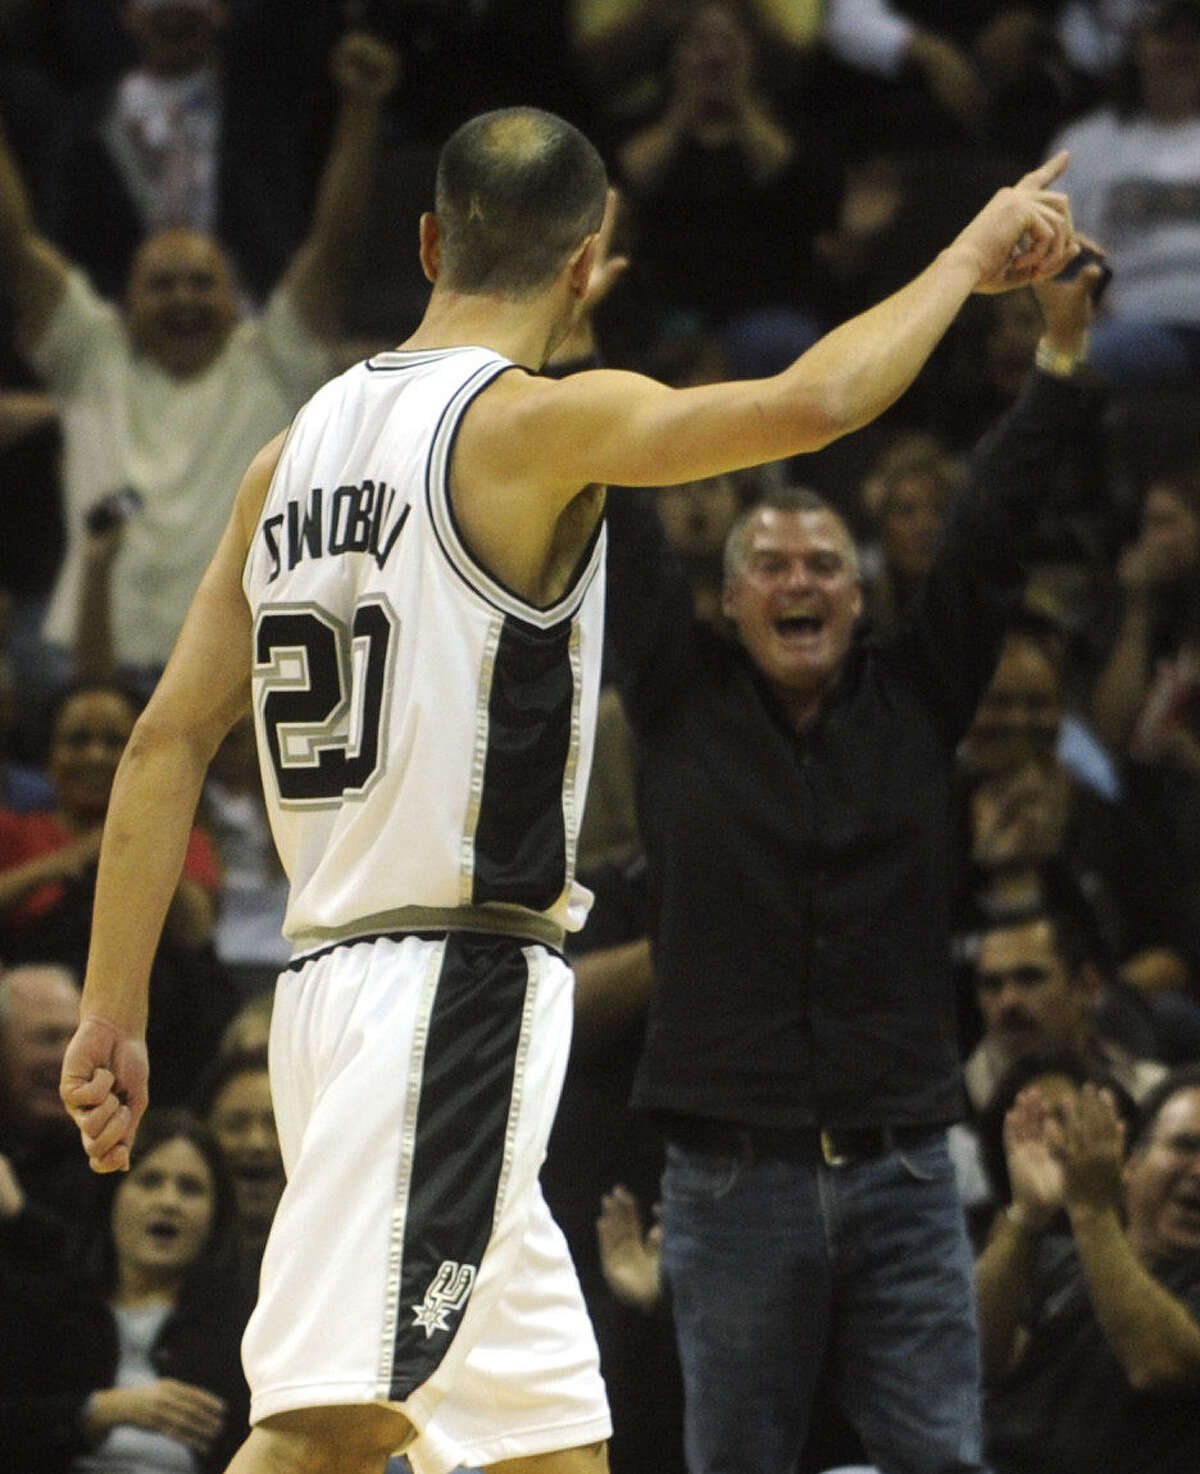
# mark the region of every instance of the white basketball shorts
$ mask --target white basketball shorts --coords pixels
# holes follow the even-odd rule
[[[242,1347],[254,1422],[284,1411],[331,1404],[390,1403],[407,1415],[419,1434],[407,1452],[417,1474],[426,1474],[599,1442],[612,1432],[596,1345],[565,1241],[542,1200],[538,1178],[565,1071],[572,1022],[573,978],[564,960],[538,944],[489,935],[389,936],[339,945],[295,963],[279,979],[271,1027],[270,1064],[276,1118],[288,1180],[264,1254],[259,1299]]]

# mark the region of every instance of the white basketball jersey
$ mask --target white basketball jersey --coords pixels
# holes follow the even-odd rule
[[[355,935],[427,927],[507,930],[555,940],[582,925],[592,896],[574,880],[575,846],[591,761],[602,646],[605,530],[600,523],[566,594],[549,608],[536,608],[509,591],[473,558],[458,534],[449,498],[449,463],[458,425],[471,400],[512,363],[487,349],[455,349],[382,353],[328,383],[302,409],[289,431],[246,565],[243,583],[254,617],[253,702],[268,811],[291,891],[284,929],[299,953]]]

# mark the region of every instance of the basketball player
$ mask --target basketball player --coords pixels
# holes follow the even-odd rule
[[[589,898],[573,879],[574,844],[590,763],[601,644],[604,485],[677,484],[816,448],[871,419],[903,392],[968,295],[1056,273],[1075,252],[1067,199],[1051,190],[1065,155],[998,194],[917,280],[826,338],[778,378],[673,391],[632,373],[596,370],[557,380],[536,373],[575,324],[595,272],[606,268],[606,178],[599,155],[573,127],[545,113],[520,108],[476,117],[452,136],[439,161],[435,213],[421,217],[420,257],[434,290],[414,336],[327,384],[249,467],[230,522],[159,687],[131,738],[109,804],[81,1026],[66,1054],[61,1092],[97,1171],[123,1169],[146,1096],[146,979],[205,769],[229,725],[252,705],[274,833],[292,888],[285,929],[296,951],[277,988],[270,1065],[288,1181],[264,1257],[260,1301],[244,1341],[254,1426],[231,1471],[372,1471],[403,1447],[420,1474],[469,1465],[553,1474],[604,1474],[609,1423],[595,1347],[566,1249],[536,1182],[562,1078],[571,1027],[572,977],[557,949],[564,932],[582,925]]]

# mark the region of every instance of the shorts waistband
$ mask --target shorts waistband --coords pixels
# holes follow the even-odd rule
[[[407,907],[369,917],[342,927],[312,929],[293,938],[293,955],[283,970],[295,970],[306,963],[339,947],[385,939],[402,940],[410,935],[433,939],[456,933],[510,939],[514,941],[539,944],[561,955],[565,936],[563,930],[545,917],[514,907],[445,908]]]
[[[819,1127],[815,1125],[794,1127],[755,1126],[680,1116],[665,1120],[663,1127],[667,1139],[687,1149],[737,1157],[747,1160],[780,1160],[840,1167],[881,1157],[893,1151],[920,1144],[942,1133],[942,1126],[928,1124]]]

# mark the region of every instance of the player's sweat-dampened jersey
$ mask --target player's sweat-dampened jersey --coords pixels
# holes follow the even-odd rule
[[[455,927],[508,931],[554,942],[583,923],[592,896],[574,878],[575,846],[591,762],[602,643],[605,529],[601,520],[566,594],[547,609],[532,606],[503,586],[476,561],[459,536],[449,498],[449,463],[458,425],[468,405],[511,362],[484,348],[383,352],[328,383],[304,406],[288,433],[246,564],[243,585],[253,613],[253,703],[268,812],[291,890],[284,930],[300,954],[348,937],[395,930]]]

